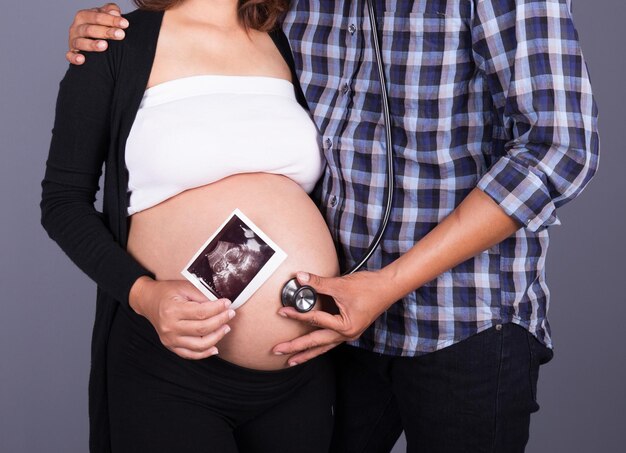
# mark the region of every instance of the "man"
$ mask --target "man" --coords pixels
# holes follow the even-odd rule
[[[275,347],[276,354],[293,354],[289,363],[298,364],[348,341],[334,350],[338,371],[338,394],[334,448],[336,452],[388,452],[404,429],[409,452],[516,452],[525,450],[531,413],[537,411],[536,392],[539,365],[551,359],[552,340],[546,314],[549,295],[544,276],[549,226],[559,224],[555,209],[578,195],[594,175],[598,161],[597,111],[567,0],[376,0],[375,8],[390,97],[396,186],[390,222],[381,245],[366,265],[369,270],[334,279],[300,273],[299,280],[334,298],[340,311],[335,315],[319,312],[304,314],[282,308],[279,314],[319,326],[319,331]],[[385,189],[385,147],[380,90],[365,0],[313,2],[294,0],[283,24],[291,43],[301,84],[322,135],[328,167],[322,182],[321,206],[338,246],[344,270],[360,259],[381,221]],[[69,60],[76,64],[85,60],[76,50],[105,50],[105,39],[121,39],[126,25],[114,4],[78,13],[71,29]]]

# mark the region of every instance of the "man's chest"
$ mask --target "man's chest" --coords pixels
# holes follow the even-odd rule
[[[406,117],[419,113],[429,116],[439,110],[436,100],[446,95],[442,90],[454,93],[468,85],[475,72],[472,50],[471,22],[473,11],[473,0],[416,0],[392,1],[372,0],[376,14],[381,55],[386,71],[392,113]],[[360,112],[371,110],[375,114],[381,110],[376,98],[380,92],[372,43],[372,34],[366,0],[316,2],[294,1],[284,23],[284,29],[290,41],[300,79],[317,122],[322,128],[340,114],[350,106],[357,106]]]

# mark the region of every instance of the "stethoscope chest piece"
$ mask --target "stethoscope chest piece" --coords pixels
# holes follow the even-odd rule
[[[310,311],[315,305],[317,297],[317,293],[311,286],[305,285],[301,285],[298,283],[296,278],[291,278],[284,286],[282,290],[281,299],[282,305],[286,307],[293,307],[299,312],[304,313]]]

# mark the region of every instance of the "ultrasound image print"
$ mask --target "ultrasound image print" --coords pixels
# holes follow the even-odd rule
[[[233,302],[238,297],[275,253],[274,249],[267,244],[257,233],[235,214],[232,217],[200,253],[187,270],[197,278],[201,284],[218,298],[227,298]]]

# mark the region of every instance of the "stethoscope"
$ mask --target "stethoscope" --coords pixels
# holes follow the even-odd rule
[[[361,269],[379,245],[387,227],[393,202],[394,182],[394,175],[391,121],[387,86],[375,16],[375,12],[371,0],[366,0],[372,35],[372,39],[381,87],[383,117],[384,117],[387,164],[387,184],[385,208],[381,224],[377,232],[360,261],[341,275],[350,275]],[[283,287],[281,295],[282,306],[293,307],[299,312],[309,312],[314,306],[317,299],[317,293],[311,286],[299,284],[296,278],[291,278]]]

